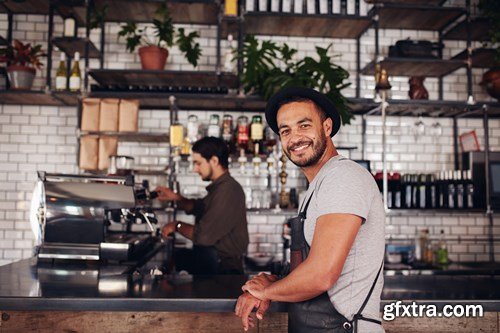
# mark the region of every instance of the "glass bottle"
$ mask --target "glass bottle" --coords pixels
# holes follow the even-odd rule
[[[222,132],[222,137],[227,146],[228,146],[229,152],[231,155],[234,151],[233,138],[233,119],[231,115],[224,115],[223,117]]]
[[[462,175],[461,171],[457,170],[454,172],[454,176],[456,180],[455,183],[455,189],[456,187],[455,194],[455,198],[456,208],[459,209],[463,209],[464,207],[464,183],[462,179]]]
[[[171,149],[176,150],[180,149],[183,145],[184,139],[184,130],[183,126],[179,123],[178,114],[178,110],[176,102],[176,98],[173,96],[169,96],[170,108],[171,121],[170,130],[170,141]]]
[[[253,116],[252,118],[252,122],[250,128],[250,137],[252,144],[253,151],[257,150],[255,148],[257,144],[258,146],[258,152],[262,152],[263,140],[264,130],[262,122],[262,117],[260,116]]]
[[[81,73],[79,63],[80,60],[80,56],[79,52],[75,52],[73,65],[72,67],[71,74],[69,80],[69,85],[70,91],[76,92],[81,90]]]
[[[464,173],[465,182],[464,183],[465,188],[464,189],[464,203],[468,209],[474,208],[474,186],[472,180],[472,175],[471,170],[465,170]]]
[[[454,175],[452,170],[449,170],[448,173],[447,179],[448,193],[447,191],[448,197],[448,208],[453,209],[457,208],[456,207],[455,198],[456,189],[455,184]]]
[[[195,115],[191,115],[188,117],[187,130],[187,137],[191,145],[195,143],[199,138],[199,126],[198,117]]]
[[[215,114],[210,115],[210,119],[207,134],[210,138],[210,136],[218,138],[221,136],[221,129],[219,123],[219,115]]]
[[[56,72],[55,84],[55,88],[57,91],[61,91],[66,90],[68,81],[67,72],[66,61],[66,57],[64,52],[61,52],[59,65]]]
[[[76,20],[74,17],[70,16],[64,19],[63,32],[63,36],[66,37],[76,37],[77,28],[76,24]]]
[[[448,256],[448,251],[446,242],[444,236],[444,230],[440,230],[440,239],[437,251],[436,252],[436,257],[437,264],[442,265],[446,265],[449,263]]]
[[[244,152],[248,149],[249,133],[248,118],[245,116],[240,116],[237,120],[238,125],[237,132],[237,136],[236,140],[237,144],[241,151],[242,148]]]

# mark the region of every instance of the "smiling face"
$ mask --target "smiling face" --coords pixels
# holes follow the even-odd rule
[[[280,138],[284,152],[291,161],[296,165],[303,168],[315,165],[321,158],[325,152],[332,128],[332,119],[323,117],[321,111],[318,110],[313,102],[307,101],[296,101],[284,105],[278,110],[277,117]]]

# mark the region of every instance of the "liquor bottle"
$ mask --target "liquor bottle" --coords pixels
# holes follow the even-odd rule
[[[59,65],[56,72],[55,85],[55,89],[58,91],[62,91],[67,89],[68,78],[67,75],[66,58],[65,53],[61,52]]]
[[[420,174],[418,177],[418,196],[419,196],[417,204],[417,208],[424,209],[426,208],[426,204],[427,200],[426,201],[427,187],[427,178],[425,174]]]
[[[210,117],[209,125],[208,127],[207,136],[211,136],[213,137],[220,138],[221,134],[221,130],[219,122],[220,118],[219,115],[215,114],[212,114]]]
[[[250,128],[250,138],[252,143],[251,146],[253,151],[255,152],[255,148],[257,144],[258,146],[258,152],[262,152],[264,130],[262,122],[262,117],[260,116],[253,116],[252,118],[252,122]]]
[[[448,256],[448,251],[446,243],[444,236],[444,230],[440,230],[440,239],[437,251],[436,250],[437,264],[442,265],[446,265],[449,263]]]
[[[454,178],[452,169],[448,171],[447,181],[448,191],[448,193],[447,191],[448,197],[448,208],[453,209],[457,208],[456,207],[455,196],[456,190]]]
[[[395,172],[392,176],[391,182],[392,180],[393,184],[393,188],[392,203],[392,208],[402,208],[402,190],[401,177],[400,173]]]
[[[200,126],[198,121],[198,117],[195,115],[191,115],[188,117],[187,130],[187,137],[191,145],[193,145],[199,138],[199,130]]]
[[[448,184],[449,180],[448,179],[448,175],[446,171],[442,171],[441,174],[440,198],[441,207],[439,208],[445,208],[445,209],[449,208]]]
[[[411,194],[412,192],[411,199],[411,208],[413,208],[414,209],[419,207],[419,203],[420,199],[419,190],[418,176],[416,173],[415,175],[411,175]]]
[[[236,138],[237,145],[241,152],[241,149],[243,149],[243,152],[246,152],[248,148],[249,134],[248,118],[245,116],[240,116],[237,120],[238,127],[236,133],[237,137]]]
[[[459,209],[463,209],[464,207],[464,183],[462,179],[462,173],[459,169],[454,172],[455,184],[455,198],[456,208]]]
[[[80,55],[79,52],[75,52],[73,65],[72,68],[69,80],[69,85],[70,91],[76,92],[81,90],[81,73],[79,63],[80,59]]]
[[[411,190],[410,175],[406,173],[403,177],[402,186],[402,208],[411,208]]]
[[[425,203],[423,208],[427,209],[431,209],[435,208],[435,179],[433,174],[427,174],[425,177]]]
[[[224,115],[223,117],[222,132],[222,137],[228,148],[229,152],[230,155],[234,153],[233,132],[233,119],[231,115]]]
[[[66,37],[76,37],[77,29],[76,23],[76,19],[73,17],[71,16],[64,19],[63,32],[63,36]]]
[[[172,151],[176,151],[180,150],[183,145],[184,139],[184,130],[183,126],[179,123],[178,114],[178,110],[176,102],[176,98],[173,96],[169,96],[170,108],[171,121],[170,130],[170,143]]]
[[[465,178],[464,185],[464,203],[466,208],[470,209],[474,208],[474,186],[472,180],[471,174],[471,170],[467,170],[465,171],[464,172],[464,180]]]
[[[268,126],[264,129],[264,147],[265,151],[263,152],[267,155],[271,155],[273,152],[273,150],[277,143],[277,136],[272,129]]]

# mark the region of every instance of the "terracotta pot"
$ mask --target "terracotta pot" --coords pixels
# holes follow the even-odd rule
[[[500,100],[500,68],[494,68],[489,70],[483,74],[482,80],[483,81],[479,84],[486,88],[487,91],[490,96],[498,100]]]
[[[36,69],[31,67],[19,65],[12,65],[7,67],[7,71],[10,85],[10,89],[21,90],[30,90],[32,87],[34,78],[36,73]]]
[[[165,66],[168,55],[168,50],[161,48],[157,46],[147,46],[139,48],[139,54],[141,61],[142,69],[149,70],[163,70]]]

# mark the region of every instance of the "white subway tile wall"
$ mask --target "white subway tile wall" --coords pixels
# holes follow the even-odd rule
[[[78,173],[76,128],[78,111],[73,107],[0,105],[0,265],[31,256],[33,240],[29,219],[31,195],[38,170],[61,173]],[[416,117],[388,117],[387,168],[403,173],[416,172],[432,172],[453,168],[453,132],[451,119],[424,118],[425,135],[414,136]],[[387,238],[411,240],[417,230],[428,228],[436,238],[442,228],[451,241],[450,258],[456,261],[487,260],[489,249],[486,242],[474,241],[469,239],[484,239],[488,232],[488,220],[481,214],[447,214],[406,213],[388,216],[387,221]],[[344,126],[334,140],[336,146],[358,146],[357,150],[340,152],[354,159],[366,158],[372,161],[372,170],[382,169],[381,117],[371,116],[367,119],[365,156],[362,155],[362,134],[361,117],[356,117],[350,125]],[[260,38],[284,42],[299,50],[297,57],[315,56],[315,46],[325,47],[333,42],[331,53],[339,56],[334,61],[350,72],[352,85],[343,91],[346,96],[355,97],[356,40],[339,39],[259,36]],[[282,225],[286,220],[288,213],[266,215],[249,212],[248,216],[251,239],[248,252],[272,252],[280,259],[282,251]],[[107,23],[104,68],[128,69],[140,68],[139,56],[126,52],[124,41],[116,39],[121,24]],[[168,160],[168,144],[120,143],[118,153],[134,156],[137,167],[151,169],[164,167]],[[33,43],[40,43],[47,49],[48,17],[39,15],[14,15],[14,38]],[[216,30],[215,26],[181,25],[188,31],[200,31],[203,54],[196,70],[216,70]],[[416,36],[420,39],[438,40],[437,32],[388,29],[380,31],[381,53],[386,54],[389,46],[398,40]],[[168,131],[168,112],[161,110],[140,110],[139,127],[141,132]],[[467,99],[465,70],[461,69],[444,78],[444,99],[463,101]],[[185,194],[201,194],[207,184],[183,167],[178,176]],[[375,48],[374,30],[370,29],[361,37],[361,68],[373,59]],[[266,187],[264,176],[258,181],[251,175],[239,175],[238,166],[230,170],[247,190],[247,196],[253,190]],[[476,130],[482,149],[485,141],[481,119],[459,119],[459,133]],[[166,69],[177,70],[194,70],[175,46],[171,51]],[[406,77],[391,77],[393,99],[407,99],[409,86]],[[288,163],[288,187],[305,188],[305,179],[294,166]],[[484,101],[491,100],[479,84],[483,70],[473,69],[474,99]],[[493,150],[500,151],[500,120],[490,120],[490,143]],[[448,58],[466,49],[465,41],[445,41],[444,57]],[[374,79],[370,76],[361,76],[360,97],[373,98]],[[194,114],[206,124],[211,113],[200,109],[180,112],[180,121],[186,121],[189,115]],[[438,79],[429,78],[424,82],[431,99],[438,99]],[[45,72],[39,70],[33,87],[40,89],[45,88]],[[138,179],[148,178],[153,186],[165,184],[165,176],[143,176]],[[0,35],[7,35],[7,15],[0,13]],[[54,36],[62,36],[62,19],[55,16]],[[91,40],[99,46],[100,31],[96,30],[91,32]],[[443,130],[441,136],[434,132],[433,127],[437,122]],[[99,68],[99,60],[91,59],[90,68]],[[59,53],[56,49],[52,56],[53,63],[58,63]],[[492,228],[496,236],[500,235],[500,227]],[[180,215],[184,220],[192,222],[192,217]],[[231,112],[234,120],[242,113]],[[227,42],[222,41],[223,50],[228,47]],[[498,259],[500,252],[498,245],[495,250]],[[165,217],[160,215],[160,221],[164,223]],[[83,37],[84,30],[78,32]],[[222,116],[225,112],[215,112]]]

